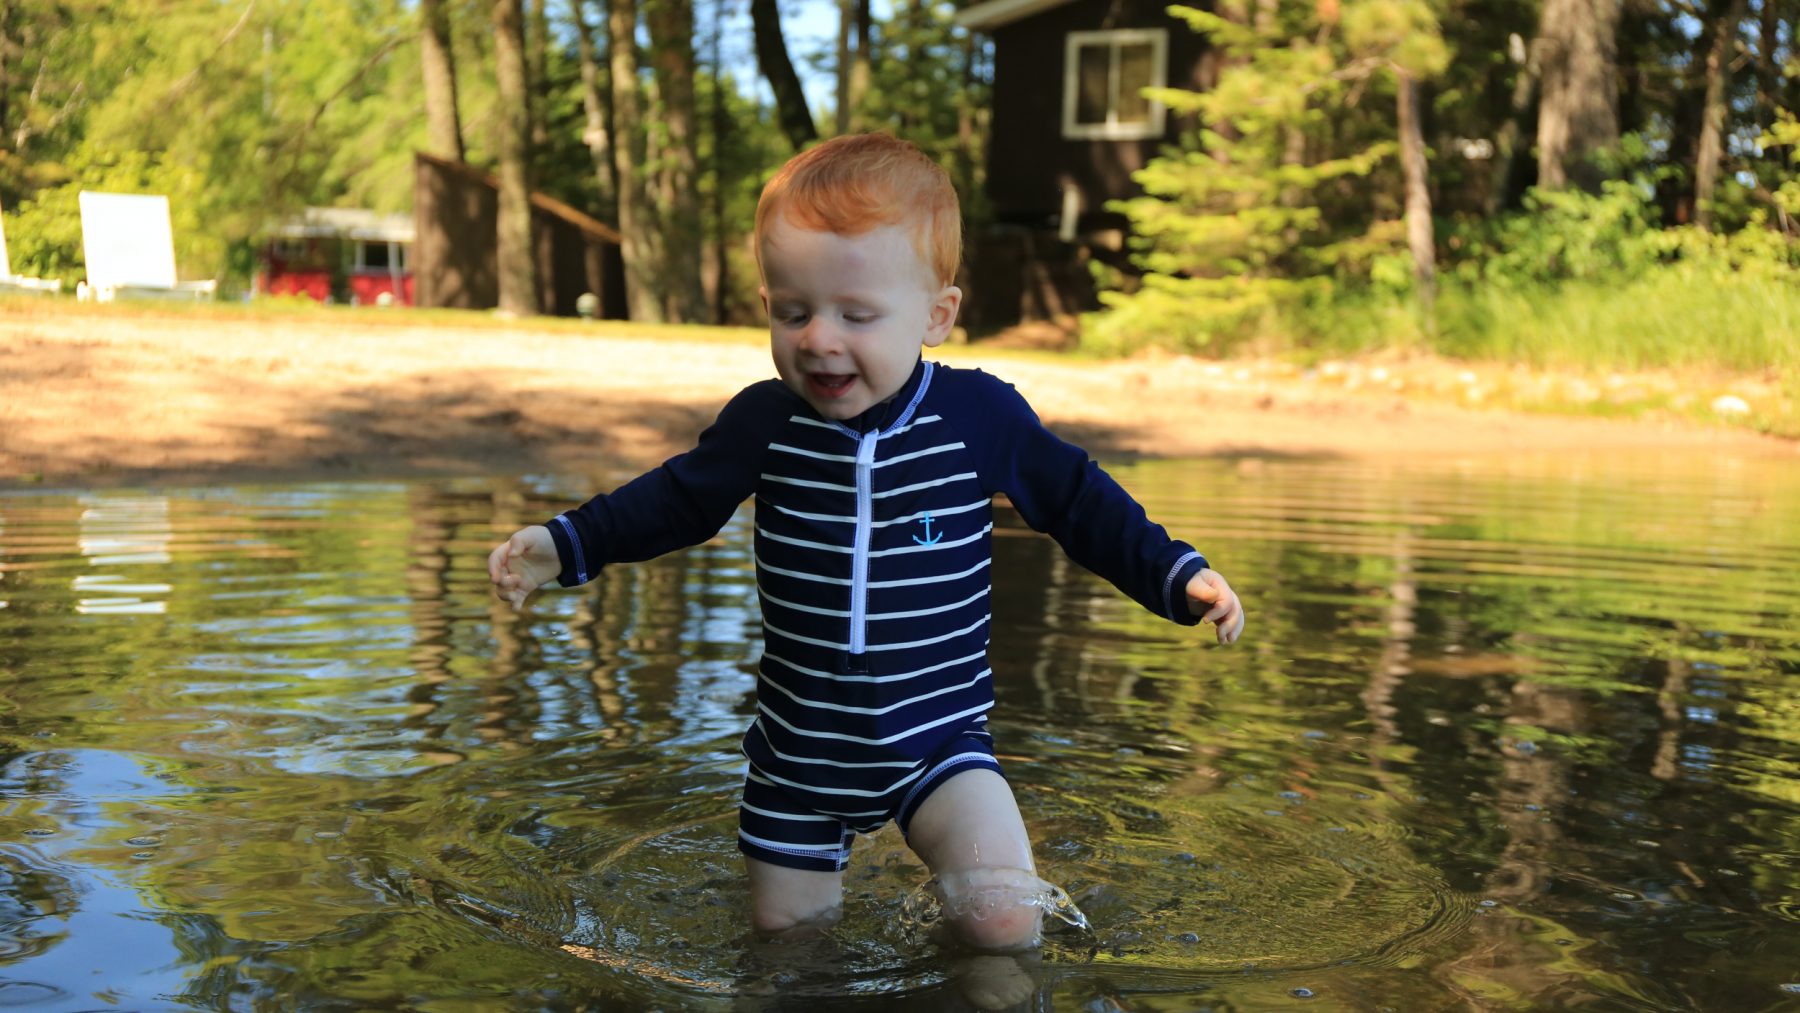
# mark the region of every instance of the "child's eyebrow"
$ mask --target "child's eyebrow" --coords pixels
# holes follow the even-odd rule
[[[830,304],[849,304],[868,307],[878,307],[883,305],[883,300],[874,294],[855,292],[835,293],[821,301]],[[782,303],[799,303],[810,304],[811,300],[805,296],[782,290],[771,288],[768,297],[771,304]]]

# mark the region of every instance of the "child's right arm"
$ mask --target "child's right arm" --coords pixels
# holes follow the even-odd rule
[[[644,560],[707,540],[721,529],[741,502],[753,492],[772,431],[791,413],[793,396],[776,379],[748,387],[729,402],[691,450],[675,457],[608,494],[603,494],[542,524],[521,529],[489,553],[489,571],[496,595],[518,608],[533,591],[553,581],[567,588],[586,583],[610,563]]]

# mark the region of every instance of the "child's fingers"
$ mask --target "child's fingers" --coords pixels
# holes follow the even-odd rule
[[[511,546],[510,540],[492,550],[488,558],[488,569],[491,582],[498,586],[507,571],[511,556],[510,552]]]
[[[1235,609],[1232,615],[1225,621],[1218,625],[1218,635],[1221,643],[1228,644],[1235,643],[1241,636],[1245,623],[1245,614],[1240,607]]]

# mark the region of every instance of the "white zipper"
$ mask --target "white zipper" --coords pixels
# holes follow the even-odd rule
[[[859,437],[855,476],[856,500],[856,521],[853,547],[848,652],[853,657],[861,655],[866,651],[868,556],[872,534],[872,467],[880,431],[872,430]]]

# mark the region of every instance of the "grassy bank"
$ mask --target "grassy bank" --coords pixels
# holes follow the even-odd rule
[[[1151,347],[1229,357],[1248,355],[1291,359],[1303,367],[1328,364],[1334,377],[1375,376],[1470,403],[1527,410],[1630,416],[1665,414],[1725,423],[1800,439],[1800,284],[1790,272],[1723,270],[1675,264],[1613,283],[1580,281],[1530,286],[1475,285],[1447,279],[1429,318],[1410,295],[1366,292],[1295,301],[1252,317],[1239,317],[1228,327],[1171,341],[1149,328],[1118,329],[1085,344],[1093,354],[1124,354]],[[1402,371],[1420,375],[1418,383],[1400,379]]]

